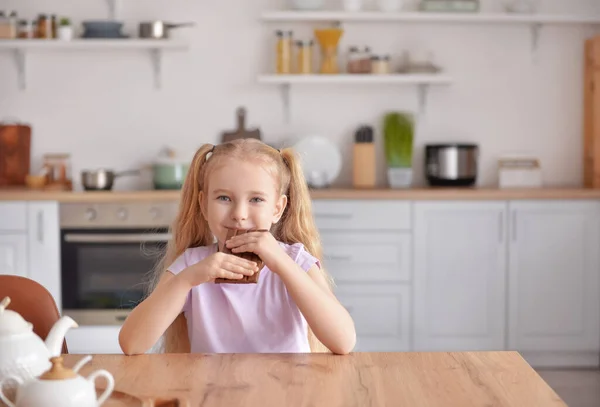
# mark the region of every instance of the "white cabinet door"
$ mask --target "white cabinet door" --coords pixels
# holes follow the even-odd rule
[[[357,343],[354,352],[385,352],[410,351],[410,287],[402,285],[390,284],[384,285],[344,284],[336,286],[335,293],[340,302],[352,316],[357,334]]]
[[[337,282],[364,282],[368,283],[381,282],[408,282],[411,278],[411,248],[412,236],[405,232],[380,232],[376,233],[361,231],[324,231],[320,234],[323,245],[323,265]]]
[[[600,246],[600,204],[592,201],[539,201],[535,202],[510,202],[511,220],[509,278],[510,305],[509,348],[520,351],[600,351],[600,264],[599,260]]]
[[[425,351],[456,351],[501,350],[505,348],[506,300],[506,240],[507,204],[503,202],[419,202],[415,204],[414,307],[414,349]]]
[[[27,277],[28,264],[27,259],[27,236],[22,234],[0,234],[0,274],[9,275],[14,275]]]
[[[60,260],[60,238],[59,213],[58,202],[29,202],[28,207],[28,229],[29,277],[43,285],[53,296],[59,310],[62,310],[61,303],[61,283]]]

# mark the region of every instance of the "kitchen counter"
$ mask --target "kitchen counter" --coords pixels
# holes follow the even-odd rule
[[[509,189],[483,188],[417,188],[404,190],[400,189],[381,189],[365,190],[346,188],[332,188],[311,190],[312,199],[359,199],[392,200],[532,200],[555,199],[600,199],[600,189],[570,188]],[[13,189],[0,189],[0,201],[31,201],[46,200],[64,202],[104,202],[169,201],[178,200],[180,196],[180,191],[157,191],[153,190],[139,191],[104,191],[86,192],[40,191],[15,188]]]
[[[141,405],[139,398],[146,401],[146,405],[163,405],[152,401],[178,398],[182,403],[165,405],[198,406],[308,406],[446,406],[450,407],[487,406],[567,406],[559,397],[525,361],[517,352],[471,352],[459,353],[437,352],[433,353],[356,353],[345,356],[326,354],[224,354],[216,355],[186,354],[153,354],[133,356],[115,355],[96,355],[80,372],[84,377],[99,369],[106,369],[114,376],[116,392],[102,407]],[[71,367],[84,355],[64,355],[64,365]],[[104,380],[98,380],[98,387],[105,387]]]

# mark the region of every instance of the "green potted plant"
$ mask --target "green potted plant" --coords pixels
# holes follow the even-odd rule
[[[413,161],[414,125],[414,121],[413,117],[410,113],[400,112],[392,112],[385,114],[383,121],[384,148],[388,172],[388,182],[390,187],[395,188],[407,188],[412,185],[413,173],[412,165]]]
[[[58,32],[58,37],[59,39],[64,41],[68,41],[72,40],[73,36],[73,27],[70,19],[66,17],[62,17],[59,21]]]

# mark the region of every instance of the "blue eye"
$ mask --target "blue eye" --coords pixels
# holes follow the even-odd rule
[[[251,202],[255,203],[264,202],[264,199],[257,197],[255,197],[251,199]]]
[[[219,197],[218,195],[217,200],[224,201],[230,201],[229,197],[222,195],[220,196]]]

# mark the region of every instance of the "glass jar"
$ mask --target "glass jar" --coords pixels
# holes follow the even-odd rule
[[[46,14],[39,14],[37,21],[37,38],[52,38],[52,30],[51,21]]]
[[[58,24],[57,17],[56,15],[52,15],[51,18],[51,38],[57,38],[57,28]]]
[[[71,171],[70,154],[45,154],[43,157],[43,166],[47,179],[47,184],[68,184],[71,179]]]
[[[30,21],[26,20],[19,20],[18,27],[18,38],[23,39],[29,39],[34,37],[34,33],[32,29],[32,25]]]
[[[320,73],[325,74],[338,74],[340,70],[338,63],[338,45],[342,36],[344,31],[341,28],[337,27],[322,29],[315,29],[314,32],[321,48],[321,66]]]
[[[283,31],[279,30],[275,32],[277,36],[276,53],[276,74],[290,74],[292,69],[292,45],[293,31]]]
[[[347,72],[352,74],[361,73],[361,56],[358,47],[354,46],[350,46],[348,51],[347,58]]]
[[[297,49],[297,73],[302,74],[309,74],[313,73],[313,46],[314,42],[311,40],[306,40],[302,41],[296,41]]]
[[[361,73],[371,73],[371,61],[372,53],[370,47],[366,46],[363,51],[360,55],[360,68],[359,68]]]
[[[381,56],[375,55],[371,57],[371,73],[376,74],[390,74],[390,56],[386,55]]]

